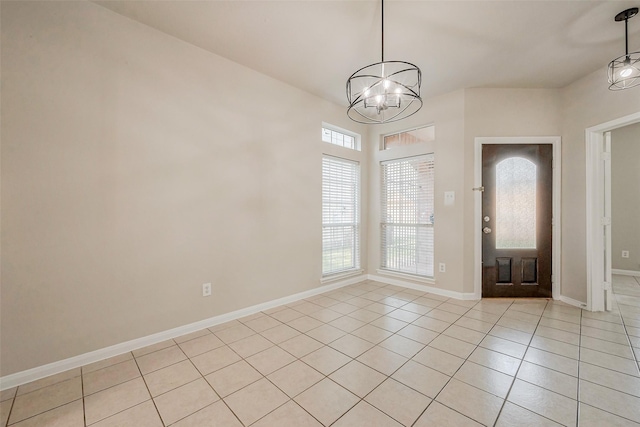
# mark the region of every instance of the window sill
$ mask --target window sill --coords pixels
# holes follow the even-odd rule
[[[385,276],[396,277],[406,279],[417,282],[433,285],[435,284],[434,278],[424,277],[426,276],[421,276],[398,272],[390,270],[381,269],[377,269],[376,272],[377,274]]]
[[[323,284],[328,283],[349,277],[360,275],[365,271],[361,269],[356,269],[358,270],[350,270],[334,274],[327,276],[321,278],[320,283]]]

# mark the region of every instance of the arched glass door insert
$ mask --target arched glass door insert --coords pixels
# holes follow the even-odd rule
[[[536,249],[536,200],[537,168],[535,164],[529,160],[519,157],[511,157],[499,162],[496,166],[496,202],[495,227],[496,249]]]

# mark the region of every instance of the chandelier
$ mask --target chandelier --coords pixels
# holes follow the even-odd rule
[[[350,76],[346,84],[346,90],[349,107],[347,111],[348,117],[357,122],[367,124],[379,124],[401,120],[414,114],[422,107],[422,101],[420,97],[421,71],[416,65],[403,61],[384,61],[384,0],[381,0],[382,31],[381,50],[381,61],[366,66],[358,70]]]
[[[615,16],[615,21],[625,21],[625,55],[619,57],[610,62],[608,66],[608,78],[610,90],[621,90],[630,88],[640,84],[640,51],[629,53],[628,44],[628,20],[638,14],[638,8],[634,7],[621,12]]]

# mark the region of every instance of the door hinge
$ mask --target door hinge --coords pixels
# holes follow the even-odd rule
[[[609,291],[613,290],[612,289],[612,285],[611,282],[606,282],[606,280],[603,284],[604,286],[604,290]]]
[[[484,192],[484,186],[479,186],[481,187],[476,187],[472,188],[472,191],[477,191]]]
[[[611,218],[609,217],[602,217],[601,220],[601,225],[606,226],[612,225],[611,224]]]
[[[554,277],[555,276],[551,275],[551,283],[554,283]]]

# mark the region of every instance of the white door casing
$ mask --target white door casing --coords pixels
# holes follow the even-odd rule
[[[552,295],[554,299],[560,299],[561,279],[560,272],[561,250],[561,139],[558,135],[549,137],[476,137],[474,149],[474,190],[482,186],[482,146],[493,144],[553,144],[553,196],[552,207],[553,211],[552,234]],[[474,294],[477,299],[482,298],[482,196],[481,191],[474,191],[474,258],[475,262],[474,269]]]
[[[611,244],[610,221],[611,215],[610,136],[607,143],[607,133],[615,129],[640,122],[640,112],[585,129],[586,151],[586,241],[587,273],[587,309],[593,311],[603,311],[611,308],[612,298],[610,289],[611,283]]]

